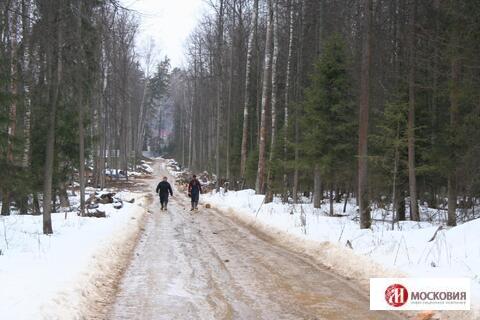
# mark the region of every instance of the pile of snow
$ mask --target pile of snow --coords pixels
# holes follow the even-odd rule
[[[0,281],[2,289],[0,293],[0,314],[2,319],[73,319],[90,318],[85,314],[92,311],[92,301],[101,301],[109,298],[101,295],[102,289],[112,290],[115,276],[119,274],[118,260],[125,256],[134,244],[134,240],[142,226],[145,210],[141,206],[145,200],[144,194],[129,194],[124,192],[120,195],[126,198],[136,198],[135,204],[125,203],[121,210],[114,209],[112,204],[100,205],[99,209],[106,212],[107,218],[81,218],[74,212],[68,213],[66,220],[64,213],[52,213],[53,235],[42,235],[42,216],[14,215],[0,218]]]
[[[368,273],[362,277],[394,275],[440,277],[469,277],[472,281],[473,301],[476,305],[480,304],[480,243],[479,239],[480,219],[471,221],[454,228],[438,230],[438,226],[432,223],[405,221],[395,224],[393,231],[391,223],[379,221],[388,214],[379,209],[373,210],[374,221],[371,229],[363,230],[359,229],[357,208],[353,200],[347,203],[346,214],[340,217],[328,217],[329,203],[316,210],[311,203],[301,204],[284,204],[278,198],[272,203],[264,204],[264,196],[255,194],[255,190],[249,190],[222,192],[203,195],[203,202],[208,202],[218,208],[232,212],[242,220],[264,231],[278,234],[304,247],[316,246],[315,255],[322,255],[322,263],[335,268],[344,268],[343,274],[350,276],[358,269],[367,269],[364,263],[368,264]],[[334,203],[335,213],[343,212],[344,203]],[[346,259],[338,262],[339,253]],[[421,210],[425,214],[429,214],[429,210]],[[381,265],[383,269],[375,268],[375,265]],[[352,251],[359,255],[347,254]]]

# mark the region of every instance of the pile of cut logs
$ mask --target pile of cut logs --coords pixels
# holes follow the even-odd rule
[[[106,217],[106,212],[99,210],[99,204],[112,204],[115,209],[119,209],[123,208],[123,200],[117,197],[116,198],[116,193],[111,192],[111,193],[100,193],[94,192],[96,193],[91,194],[89,198],[86,201],[86,211],[85,216],[89,217],[93,217],[102,218]],[[135,199],[133,198],[127,202],[134,203]]]

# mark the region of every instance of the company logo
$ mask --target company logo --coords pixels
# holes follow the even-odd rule
[[[388,287],[385,291],[385,299],[389,305],[393,306],[394,307],[400,307],[404,305],[407,301],[408,299],[408,291],[403,285],[399,284],[393,284]]]
[[[370,278],[370,310],[470,310],[471,300],[471,280],[468,278]]]

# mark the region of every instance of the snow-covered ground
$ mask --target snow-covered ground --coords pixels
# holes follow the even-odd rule
[[[141,227],[145,211],[142,206],[146,199],[142,193],[133,193],[123,192],[116,195],[124,200],[135,198],[134,205],[125,201],[122,209],[114,209],[112,204],[101,205],[98,209],[106,213],[107,218],[88,218],[80,217],[74,212],[68,213],[65,219],[65,213],[53,213],[52,220],[54,234],[49,236],[42,234],[42,216],[14,215],[0,218],[0,319],[26,319],[82,319],[90,311],[92,301],[101,301],[107,298],[99,295],[106,292],[99,287],[114,284],[114,279],[109,278],[120,272],[117,265],[122,256],[126,255]]]
[[[345,275],[356,278],[366,278],[380,276],[458,277],[466,276],[472,279],[473,300],[476,309],[480,303],[480,219],[474,220],[450,229],[439,230],[433,240],[432,239],[439,226],[432,223],[406,221],[395,224],[393,231],[390,223],[379,221],[385,213],[378,209],[373,210],[374,222],[371,230],[360,230],[354,201],[348,203],[345,217],[328,217],[329,203],[325,204],[319,209],[314,209],[312,204],[284,204],[278,199],[268,204],[263,203],[264,196],[255,194],[254,190],[242,190],[244,191],[212,192],[202,196],[203,202],[228,211],[240,219],[268,233],[275,233],[287,242],[295,242],[307,252],[317,256],[325,264]],[[341,214],[343,210],[343,203],[335,203],[335,212]],[[423,210],[423,214],[432,214],[427,210]],[[353,250],[357,255],[348,254]],[[313,249],[316,243],[318,249]]]

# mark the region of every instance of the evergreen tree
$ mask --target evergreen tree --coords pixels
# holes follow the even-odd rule
[[[344,41],[340,35],[333,35],[326,43],[322,54],[316,62],[311,77],[311,83],[305,92],[304,113],[302,124],[305,139],[301,145],[306,155],[306,161],[313,166],[317,165],[324,185],[329,186],[331,191],[345,180],[350,180],[354,172],[354,168],[356,137],[356,115],[352,92],[351,80],[348,68],[349,64]]]
[[[404,191],[408,188],[407,147],[408,141],[407,128],[408,110],[407,95],[399,93],[390,101],[385,106],[384,112],[377,115],[374,119],[378,124],[375,131],[370,137],[370,142],[373,156],[371,158],[373,179],[376,183],[370,187],[379,193],[377,194],[391,195],[387,198],[391,200],[393,217],[394,221],[405,220],[404,207],[405,196]],[[404,93],[408,92],[402,87],[400,92]],[[382,202],[380,198],[375,200]]]

